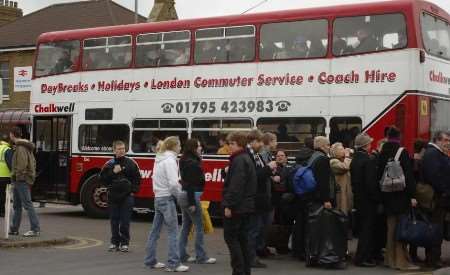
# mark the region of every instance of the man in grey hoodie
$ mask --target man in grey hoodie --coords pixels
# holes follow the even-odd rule
[[[37,237],[40,233],[40,228],[39,221],[32,203],[30,189],[34,182],[36,175],[36,163],[34,155],[34,144],[25,139],[21,139],[22,135],[21,129],[15,126],[10,132],[10,139],[15,145],[15,150],[13,156],[12,164],[11,179],[13,186],[13,206],[14,212],[9,235],[18,235],[21,221],[22,207],[27,211],[30,220],[31,230],[23,234],[24,237]]]

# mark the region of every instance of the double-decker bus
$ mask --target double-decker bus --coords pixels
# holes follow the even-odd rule
[[[156,142],[168,136],[177,135],[182,141],[194,136],[203,143],[206,188],[203,199],[212,201],[214,207],[220,202],[223,179],[220,172],[227,164],[227,155],[218,155],[221,136],[232,131],[248,131],[255,128],[276,133],[280,147],[293,156],[308,138],[326,134],[332,142],[340,141],[351,147],[353,138],[363,130],[378,140],[383,138],[383,128],[394,123],[403,132],[402,141],[410,150],[415,138],[428,139],[434,130],[450,128],[450,16],[436,5],[420,0],[394,0],[385,2],[269,12],[265,13],[107,27],[46,33],[39,37],[31,97],[32,137],[37,147],[38,176],[33,192],[35,200],[69,201],[75,204],[81,203],[90,216],[104,216],[107,205],[105,189],[98,180],[98,172],[112,154],[112,142],[117,139],[126,141],[128,154],[138,162],[142,176],[141,190],[136,197],[137,207],[151,207],[152,192],[151,181]]]

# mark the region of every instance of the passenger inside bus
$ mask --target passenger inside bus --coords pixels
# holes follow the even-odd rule
[[[354,47],[354,51],[355,53],[359,53],[377,51],[377,48],[378,42],[374,36],[372,28],[369,26],[365,26],[363,27],[358,29],[356,33],[356,35],[358,42],[356,46]]]
[[[407,37],[406,33],[402,31],[399,31],[397,32],[398,36],[398,42],[392,46],[393,49],[397,49],[405,47],[407,44]]]
[[[189,60],[188,48],[175,48],[173,49],[168,49],[164,50],[164,56],[165,58],[163,60],[165,64],[159,64],[162,65],[180,65],[187,64]]]
[[[71,71],[71,67],[73,64],[72,60],[71,62],[70,54],[68,50],[64,50],[62,53],[61,57],[59,58],[58,59],[55,65],[51,71],[49,72],[52,74],[57,74],[62,73],[67,71]]]
[[[114,68],[120,68],[129,67],[131,60],[132,56],[131,52],[131,48],[125,47],[116,47],[110,49],[110,54],[112,58],[111,67]]]
[[[218,52],[217,46],[213,41],[209,40],[204,40],[206,41],[202,41],[196,42],[199,44],[200,50],[196,55],[196,59],[197,63],[215,63],[217,58]]]
[[[277,128],[277,141],[282,142],[297,142],[300,140],[294,136],[289,136],[287,126],[284,124],[280,124]]]
[[[302,36],[297,36],[293,42],[292,45],[291,49],[290,54],[289,54],[291,58],[304,58],[308,57],[309,51],[309,49],[306,38]]]
[[[321,39],[316,37],[311,37],[310,42],[310,47],[309,52],[307,57],[309,58],[322,57],[326,55],[327,50],[323,43]]]
[[[339,56],[351,53],[353,49],[353,48],[348,46],[346,41],[344,39],[337,36],[333,36],[333,51],[334,55]]]

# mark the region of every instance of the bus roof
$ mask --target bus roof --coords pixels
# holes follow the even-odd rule
[[[92,37],[111,36],[129,34],[136,34],[150,32],[159,32],[203,28],[219,26],[228,25],[256,24],[262,23],[295,20],[299,18],[322,18],[363,15],[368,14],[374,14],[398,12],[412,13],[425,10],[433,14],[450,21],[450,15],[444,10],[429,2],[420,0],[393,0],[389,1],[323,7],[302,9],[287,10],[250,14],[213,17],[194,19],[188,19],[159,22],[145,23],[115,26],[52,32],[45,33],[39,36],[38,43],[62,40],[84,39]]]

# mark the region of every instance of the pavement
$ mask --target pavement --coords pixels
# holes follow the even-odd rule
[[[113,275],[165,274],[164,271],[145,268],[143,264],[146,240],[151,226],[152,214],[135,215],[131,227],[132,238],[129,253],[107,251],[110,236],[109,221],[100,219],[92,219],[85,216],[81,208],[76,206],[49,205],[45,208],[38,208],[37,211],[41,222],[42,234],[40,238],[51,237],[66,237],[70,239],[69,243],[28,248],[0,248],[0,275],[21,275],[26,274],[41,275],[76,275],[80,274]],[[306,268],[304,263],[294,260],[288,255],[280,255],[264,261],[269,267],[265,269],[253,269],[251,274],[266,275],[298,275],[299,273],[315,275],[348,275],[369,275],[388,274],[418,275],[433,274],[428,270],[403,273],[383,267],[369,268],[361,268],[350,265],[346,270],[330,270],[319,268]],[[231,274],[228,251],[223,240],[223,232],[220,226],[216,226],[214,233],[205,236],[206,249],[210,257],[217,257],[217,264],[211,265],[202,265],[192,264],[189,274]],[[167,236],[164,228],[158,244],[158,251],[159,261],[164,262],[167,258]],[[444,259],[450,260],[450,247],[446,245],[444,251]],[[22,232],[28,231],[28,221],[24,215],[22,227]],[[442,270],[438,275],[450,275],[449,270]],[[192,240],[188,251],[193,252]],[[351,242],[350,247],[355,247],[355,242]],[[4,220],[0,218],[0,228]]]

